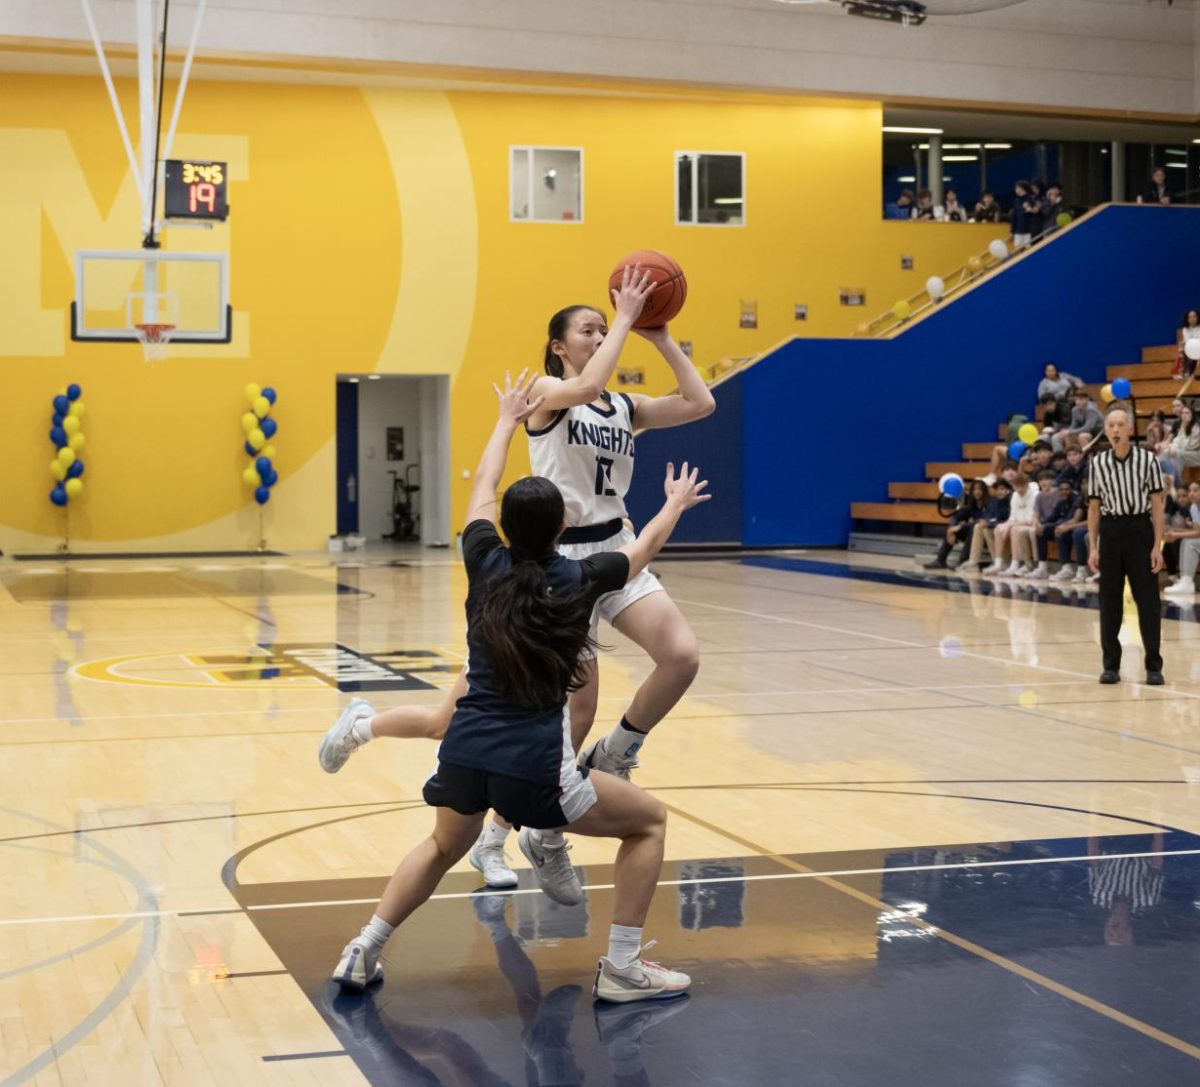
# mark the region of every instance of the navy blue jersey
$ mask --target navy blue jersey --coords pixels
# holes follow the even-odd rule
[[[486,650],[472,620],[487,590],[488,581],[511,570],[514,560],[490,521],[479,519],[468,525],[463,535],[463,554],[469,581],[467,601],[468,693],[459,701],[438,753],[440,759],[451,763],[540,783],[558,783],[563,757],[565,701],[551,708],[534,709],[512,703],[501,691]],[[554,551],[539,561],[552,593],[565,595],[582,591],[594,599],[623,587],[628,577],[629,559],[615,550],[574,561]]]

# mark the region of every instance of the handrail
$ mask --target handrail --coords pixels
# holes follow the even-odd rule
[[[905,317],[897,317],[894,306],[870,321],[861,323],[856,330],[856,337],[882,337],[901,329],[915,318],[930,311],[964,288],[977,281],[1019,253],[1027,252],[1032,245],[1081,221],[1107,205],[1101,205],[1073,219],[1071,224],[1060,226],[1056,224],[1035,237],[1029,245],[1019,250],[1008,250],[1003,258],[997,258],[989,250],[970,256],[964,265],[941,277],[946,287],[940,298],[933,298],[925,288],[904,300],[910,310]]]

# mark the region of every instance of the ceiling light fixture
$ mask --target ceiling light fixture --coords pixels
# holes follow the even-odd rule
[[[945,132],[942,128],[902,126],[894,126],[884,125],[881,130],[886,133],[916,134],[931,135],[941,135]]]

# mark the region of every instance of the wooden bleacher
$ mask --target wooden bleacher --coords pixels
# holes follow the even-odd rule
[[[947,521],[937,511],[937,479],[945,473],[957,473],[966,480],[987,474],[992,450],[996,444],[1006,441],[1006,427],[1000,424],[996,440],[964,442],[961,448],[962,461],[925,463],[926,482],[889,482],[887,502],[853,502],[850,513],[856,522],[873,521],[912,525],[916,534],[922,534],[921,525],[943,525]],[[1173,398],[1179,395],[1183,385],[1171,377],[1177,349],[1174,344],[1144,348],[1141,364],[1110,366],[1106,371],[1108,381],[1123,376],[1130,380],[1136,406],[1138,435],[1143,434],[1149,416],[1156,410],[1169,410]],[[1101,409],[1099,385],[1088,385],[1089,391]],[[1189,390],[1189,395],[1197,394],[1197,382]],[[1039,405],[1036,418],[1042,417]]]

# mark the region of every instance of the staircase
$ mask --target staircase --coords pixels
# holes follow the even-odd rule
[[[963,442],[960,461],[934,461],[925,464],[926,481],[917,482],[889,482],[887,502],[853,502],[850,510],[858,528],[882,530],[912,537],[941,535],[924,526],[945,526],[946,520],[937,510],[937,481],[944,473],[958,473],[965,481],[988,473],[992,450],[998,442],[1007,442],[1006,427],[1001,423],[996,440]],[[1137,434],[1143,434],[1149,417],[1156,409],[1169,411],[1172,399],[1180,394],[1185,384],[1170,377],[1177,351],[1175,344],[1143,348],[1141,364],[1109,366],[1105,372],[1108,382],[1122,376],[1130,380],[1137,418]],[[877,551],[881,533],[868,531],[852,533],[851,549]],[[1089,392],[1101,408],[1099,385],[1088,385]],[[1041,409],[1039,405],[1036,416],[1040,421]]]

